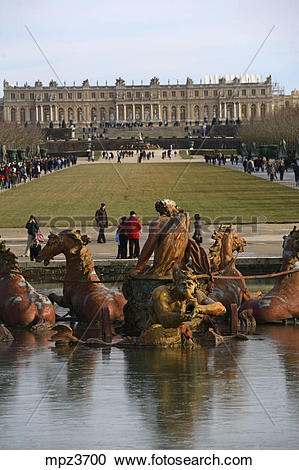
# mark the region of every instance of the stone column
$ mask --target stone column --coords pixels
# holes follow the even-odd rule
[[[241,104],[239,101],[238,106],[238,116],[240,120],[241,118]]]
[[[248,103],[247,106],[247,119],[250,120],[251,118],[251,104]]]
[[[261,112],[260,103],[257,103],[256,106],[257,116],[256,114],[258,120],[259,119],[261,118]]]
[[[52,105],[50,105],[50,121],[54,122],[53,121],[53,114]]]
[[[134,123],[135,121],[135,105],[133,102],[132,107],[132,117]]]
[[[228,118],[227,117],[227,105],[228,104],[224,103],[224,119]]]
[[[90,106],[86,105],[83,107],[85,108],[84,111],[83,119],[85,119],[87,123],[90,123],[90,118],[89,107]]]
[[[42,104],[40,107],[40,122],[43,122],[44,120],[44,112]]]
[[[150,121],[153,121],[153,106],[154,105],[150,104]]]
[[[118,104],[116,104],[116,121],[120,120],[119,119],[119,115]]]
[[[144,104],[141,104],[141,121],[145,120],[144,119]]]

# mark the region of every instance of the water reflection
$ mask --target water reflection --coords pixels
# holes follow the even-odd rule
[[[14,331],[15,343],[0,344],[0,421],[6,432],[0,435],[0,447],[4,449],[17,448],[23,449],[76,448],[188,449],[239,448],[249,449],[270,448],[298,448],[299,428],[299,406],[298,402],[299,380],[299,327],[267,326],[259,327],[258,334],[246,342],[237,342],[216,348],[182,351],[178,349],[146,350],[91,349],[83,346],[55,348],[49,340],[49,334],[38,335],[25,331]]]

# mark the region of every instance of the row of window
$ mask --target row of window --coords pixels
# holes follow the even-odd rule
[[[203,96],[206,97],[212,96],[216,97],[220,94],[218,90],[203,90]],[[67,99],[82,99],[82,93],[80,92],[75,93],[69,92],[67,94]],[[104,92],[100,92],[98,96],[102,99],[107,97],[111,98],[115,98],[115,93],[109,91],[108,95]],[[146,98],[150,98],[150,92],[145,91],[144,94],[138,91],[134,93],[136,98],[142,98],[143,96]],[[171,91],[171,97],[185,97],[185,91],[183,90],[179,92],[175,91]],[[131,91],[126,92],[126,98],[131,99],[135,96]],[[241,92],[241,96],[249,96],[248,91],[250,90],[242,89]],[[170,97],[168,91],[162,91],[162,97],[166,98]],[[234,91],[229,89],[227,92],[227,96],[232,97],[234,96]],[[58,95],[58,99],[61,100],[65,99],[65,94],[60,92]],[[251,96],[257,96],[257,89],[251,89]],[[49,93],[43,93],[43,100],[49,100]],[[98,97],[96,92],[91,92],[91,99],[95,99]],[[195,89],[194,94],[195,98],[200,96],[200,91]],[[30,101],[35,99],[35,93],[30,93],[29,97]],[[11,93],[11,100],[15,100],[17,96],[16,93]],[[261,89],[261,96],[266,96],[266,89]],[[25,94],[20,92],[20,100],[25,100]],[[57,95],[51,95],[55,101]]]
[[[186,109],[184,105],[179,107],[173,106],[169,109],[165,106],[162,108],[160,117],[158,106],[155,106],[152,111],[150,106],[145,106],[143,117],[141,106],[136,106],[133,114],[133,106],[128,106],[125,111],[124,106],[119,106],[118,111],[118,120],[125,120],[132,121],[133,119],[146,121],[163,119],[165,121],[170,120],[175,121],[179,119],[183,122],[186,118]],[[220,110],[220,118],[225,118],[227,117],[231,119],[252,117],[253,118],[257,116],[257,107],[254,103],[250,106],[243,104],[237,111],[232,105],[228,105],[226,109],[222,106],[219,111],[219,107],[215,105],[211,107],[206,105],[201,108],[196,105],[193,110],[195,120],[200,120],[201,116],[210,119],[217,116]],[[56,115],[55,107],[52,107],[52,114],[49,106],[44,106],[42,110],[40,106],[37,111],[37,116],[34,108],[29,109],[29,121],[33,122],[37,121],[50,122],[50,120],[63,122],[63,120],[72,121],[76,119],[79,123],[89,119],[84,117],[82,108],[78,108],[75,112],[71,107],[66,112],[63,108],[59,108]],[[112,121],[116,120],[115,111],[112,107],[108,111],[104,108],[100,108],[99,113],[96,108],[91,108],[91,120],[94,122],[98,120],[104,121],[108,119]],[[10,120],[15,122],[17,119],[16,109],[11,107],[10,116]],[[20,108],[20,122],[26,122],[26,113],[24,108]],[[266,107],[263,103],[260,107],[261,118],[266,115]]]

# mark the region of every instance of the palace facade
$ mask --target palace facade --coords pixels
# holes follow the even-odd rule
[[[4,122],[29,123],[39,123],[43,126],[49,126],[51,121],[55,127],[61,126],[63,121],[67,124],[74,124],[78,127],[91,123],[117,123],[150,122],[154,123],[165,122],[200,123],[204,121],[209,123],[214,118],[221,120],[239,120],[262,119],[274,111],[275,107],[280,107],[288,98],[284,95],[275,92],[270,75],[264,82],[260,75],[224,76],[207,76],[198,83],[194,83],[192,79],[188,77],[185,84],[160,84],[158,77],[152,78],[149,85],[132,83],[128,86],[123,79],[118,78],[114,86],[108,85],[90,85],[88,80],[84,80],[81,86],[58,85],[53,79],[46,87],[38,79],[32,87],[26,83],[22,86],[12,85],[4,80],[3,107],[3,118]],[[289,105],[298,104],[299,96],[295,90],[289,98]]]

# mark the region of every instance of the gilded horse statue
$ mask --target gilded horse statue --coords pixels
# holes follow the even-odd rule
[[[81,235],[79,231],[65,230],[59,233],[50,233],[47,243],[40,253],[37,259],[38,262],[44,261],[44,266],[48,265],[50,260],[58,254],[63,253],[66,259],[66,274],[64,280],[63,293],[62,297],[52,292],[48,298],[62,307],[70,309],[72,314],[76,316],[79,322],[88,323],[95,323],[101,319],[101,311],[102,307],[108,307],[113,328],[112,333],[116,332],[113,327],[120,326],[124,318],[123,312],[123,308],[126,302],[122,294],[115,290],[110,289],[104,286],[100,281],[95,271],[92,256],[86,245],[91,241],[86,235]]]
[[[283,275],[277,279],[273,288],[265,295],[261,299],[257,298],[249,300],[241,306],[240,311],[243,313],[249,312],[253,315],[257,323],[265,323],[285,320],[299,316],[299,271],[293,272],[295,273]],[[284,237],[283,248],[283,257],[280,272],[286,272],[299,268],[299,231],[295,226],[290,234]]]
[[[226,308],[227,312],[231,312],[231,304],[235,304],[239,307],[242,303],[251,298],[261,296],[261,292],[251,293],[248,289],[245,281],[240,271],[236,268],[235,263],[234,252],[238,253],[243,252],[246,241],[238,232],[234,231],[231,226],[220,226],[218,230],[214,231],[211,239],[215,240],[214,245],[210,248],[209,253],[213,272],[220,272],[218,276],[234,276],[236,279],[215,278],[214,288],[210,295],[212,299],[221,302]]]
[[[26,281],[22,275],[18,264],[16,255],[11,250],[6,248],[5,242],[1,240],[0,245],[0,321],[7,326],[16,327],[16,326],[31,327],[50,326],[55,323],[55,310],[49,299],[45,296],[40,294]]]

